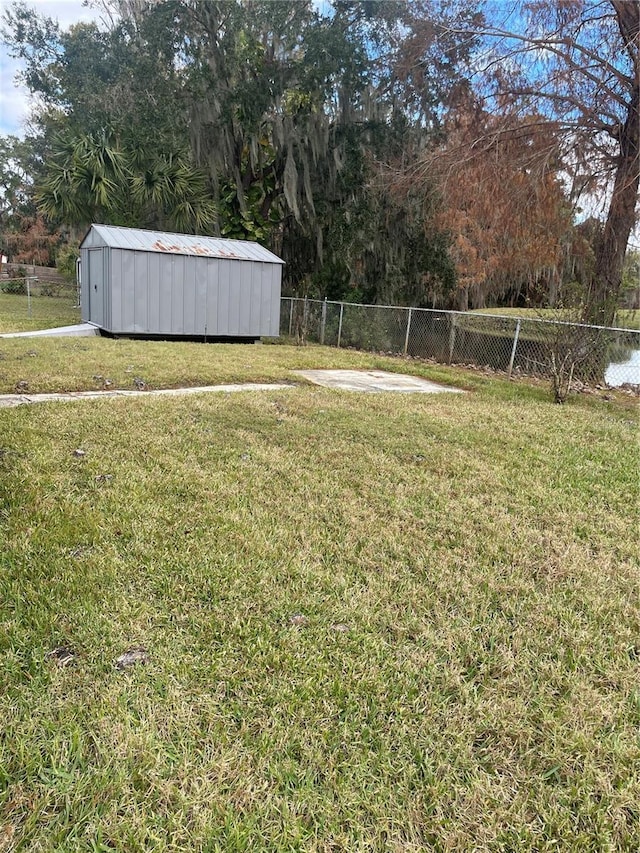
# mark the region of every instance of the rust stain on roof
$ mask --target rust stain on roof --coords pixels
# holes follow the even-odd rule
[[[164,252],[179,252],[181,249],[181,247],[174,245],[167,245],[160,240],[158,240],[152,244],[152,248]]]
[[[196,243],[191,245],[166,245],[162,240],[157,240],[152,244],[151,248],[158,251],[170,253],[190,253],[201,256],[219,257],[240,258],[238,254],[220,249],[214,250]]]

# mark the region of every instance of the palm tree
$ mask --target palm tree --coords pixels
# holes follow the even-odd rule
[[[216,209],[203,173],[194,167],[185,152],[161,152],[151,149],[145,153],[139,146],[129,150],[121,145],[113,132],[104,130],[98,134],[88,134],[74,137],[61,135],[55,137],[53,154],[47,163],[46,176],[39,186],[36,197],[40,211],[49,219],[60,219],[70,226],[87,227],[91,222],[172,229],[179,231],[202,233],[211,229],[216,217]]]

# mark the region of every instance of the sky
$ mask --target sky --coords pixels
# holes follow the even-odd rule
[[[23,124],[28,112],[29,104],[29,97],[25,88],[16,83],[15,76],[20,67],[19,63],[10,57],[6,46],[0,44],[0,135],[12,134],[18,136],[24,136]],[[28,0],[27,4],[41,14],[57,19],[62,29],[68,28],[71,24],[98,20],[99,14],[96,10],[83,5],[83,0]],[[0,0],[0,17],[11,4],[11,0]]]

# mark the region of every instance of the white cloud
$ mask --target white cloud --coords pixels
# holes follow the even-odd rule
[[[98,19],[99,15],[97,10],[84,5],[83,0],[28,0],[27,5],[33,8],[40,14],[57,20],[62,29],[68,28],[71,24],[90,21]],[[5,8],[11,4],[6,0],[0,0],[0,7]]]
[[[24,125],[29,109],[29,94],[25,87],[16,82],[15,78],[23,64],[9,56],[7,45],[0,45],[0,135],[13,134],[19,136],[24,135]],[[32,0],[26,4],[40,14],[57,20],[62,30],[66,29],[73,24],[83,22],[98,21],[100,17],[98,10],[83,5],[83,0]],[[10,0],[0,0],[0,13],[4,12],[11,4]]]

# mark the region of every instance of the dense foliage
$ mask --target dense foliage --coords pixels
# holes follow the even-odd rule
[[[486,20],[472,4],[434,0],[328,0],[320,8],[310,0],[213,0],[204,4],[193,0],[102,0],[102,24],[79,24],[62,31],[56,22],[17,2],[5,14],[5,40],[23,65],[23,80],[36,98],[26,140],[6,139],[0,152],[2,183],[2,241],[15,254],[16,236],[44,225],[53,238],[46,251],[78,238],[92,221],[259,240],[286,259],[285,285],[290,292],[356,300],[427,305],[481,306],[502,301],[550,301],[588,255],[592,280],[598,269],[597,246],[574,232],[575,201],[565,175],[579,173],[562,145],[564,126],[547,112],[518,112],[508,100],[487,99],[487,82],[469,78],[487,44]],[[8,162],[20,161],[24,180],[18,180]],[[574,20],[580,2],[569,3]]]

